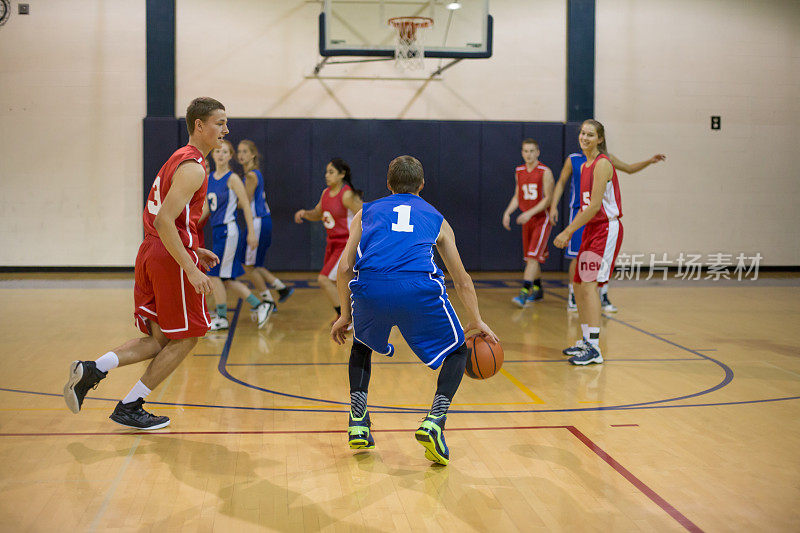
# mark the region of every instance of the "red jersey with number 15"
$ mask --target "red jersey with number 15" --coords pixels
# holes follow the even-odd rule
[[[524,212],[534,207],[542,198],[544,194],[544,185],[543,176],[548,167],[541,163],[538,163],[530,172],[525,165],[516,167],[517,193],[517,197],[520,210]],[[535,216],[544,216],[548,213],[546,209]]]
[[[208,169],[203,155],[195,146],[187,145],[174,152],[160,170],[152,186],[143,214],[143,222],[146,236],[159,237],[154,225],[155,218],[171,186],[174,174],[180,164],[186,161],[193,160],[199,163],[203,166],[206,175],[201,186],[194,194],[189,202],[175,220],[175,224],[182,243],[187,248],[196,250],[199,246],[197,224],[201,215],[208,185]]]
[[[617,219],[622,217],[621,198],[619,184],[616,171],[607,155],[600,153],[591,164],[583,163],[581,170],[581,210],[585,210],[590,205],[591,193],[593,186],[595,165],[602,159],[608,160],[612,168],[612,178],[607,182],[602,201],[601,208],[587,224],[602,223]]]

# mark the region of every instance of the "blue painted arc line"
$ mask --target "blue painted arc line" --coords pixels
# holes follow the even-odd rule
[[[639,406],[622,408],[613,406],[609,407],[593,407],[569,409],[547,410],[498,410],[486,411],[458,410],[450,409],[449,413],[476,414],[501,414],[508,413],[512,414],[527,413],[560,412],[583,412],[587,411],[616,410],[664,409],[675,408],[704,407],[753,404],[795,400],[800,400],[800,395],[756,400],[746,400],[723,402],[674,405]],[[315,412],[334,413],[346,413],[347,410],[279,408],[205,404],[183,403],[154,401],[146,403],[165,406],[209,408],[239,410],[268,411]],[[0,387],[1,392],[53,397],[63,397],[61,393],[53,393],[33,391]],[[86,397],[87,400],[99,401],[118,402],[117,398],[106,398]],[[393,414],[414,414],[412,413],[399,413],[393,410],[376,410],[372,413]],[[419,413],[424,413],[428,410],[418,410]]]

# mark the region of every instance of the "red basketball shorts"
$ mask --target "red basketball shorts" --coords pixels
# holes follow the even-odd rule
[[[197,293],[185,274],[166,249],[160,239],[147,236],[141,245],[135,263],[134,316],[137,327],[144,333],[151,335],[148,319],[157,323],[167,338],[176,339],[204,336],[209,329],[210,323],[205,304],[205,295]],[[187,250],[197,265],[198,261],[196,253],[192,250]]]
[[[532,259],[543,264],[549,255],[548,244],[551,228],[548,215],[534,217],[522,226],[522,233],[524,257],[526,261]]]
[[[336,281],[337,277],[337,270],[340,258],[346,245],[347,240],[328,240],[326,247],[324,264],[320,274],[327,277],[333,281]]]
[[[623,237],[623,227],[620,220],[616,219],[608,222],[594,223],[587,224],[584,229],[581,243],[577,258],[577,262],[573,281],[577,283],[586,282],[593,282],[604,283],[609,281],[617,257],[620,249]]]

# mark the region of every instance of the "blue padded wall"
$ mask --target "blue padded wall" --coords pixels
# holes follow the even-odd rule
[[[268,267],[275,270],[317,270],[321,267],[325,244],[325,229],[318,223],[294,224],[292,217],[296,210],[315,206],[325,185],[325,166],[330,159],[341,156],[351,166],[354,185],[363,190],[365,202],[390,194],[385,184],[388,163],[398,155],[411,154],[423,163],[426,181],[422,196],[440,210],[454,228],[460,253],[467,269],[475,271],[499,270],[521,272],[523,265],[520,227],[513,224],[510,232],[502,229],[501,216],[514,190],[514,168],[521,164],[520,145],[522,138],[531,137],[540,142],[542,162],[550,167],[557,180],[565,156],[576,148],[578,124],[501,122],[328,119],[230,119],[228,139],[235,144],[247,137],[255,142],[262,154],[261,169],[265,176],[267,195],[273,218],[273,241],[268,258]],[[174,150],[188,141],[183,119],[145,118],[144,123],[145,197],[159,168]],[[544,266],[544,270],[560,270],[566,266],[561,251],[551,246],[550,257]],[[560,221],[553,235],[561,230],[568,208],[562,200]]]

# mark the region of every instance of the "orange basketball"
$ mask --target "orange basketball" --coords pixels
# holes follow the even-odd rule
[[[504,360],[504,353],[500,343],[489,343],[482,337],[478,335],[472,335],[466,339],[466,344],[470,352],[466,363],[465,374],[469,377],[475,379],[485,379],[490,377],[497,373],[501,368]]]

